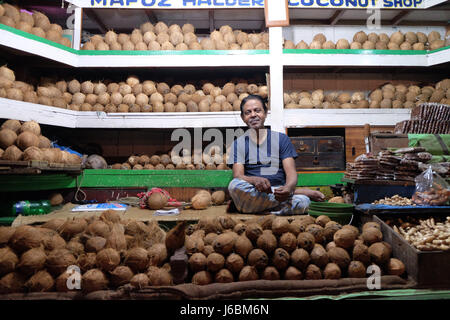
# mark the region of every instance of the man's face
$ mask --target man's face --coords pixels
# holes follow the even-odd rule
[[[255,99],[252,99],[247,101],[243,107],[243,113],[241,116],[244,122],[249,128],[254,129],[260,129],[264,128],[264,123],[267,116],[263,106],[260,101]]]

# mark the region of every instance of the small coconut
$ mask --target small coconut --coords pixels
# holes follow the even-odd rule
[[[310,259],[309,253],[305,250],[301,248],[300,248],[293,251],[290,256],[290,261],[293,266],[300,270],[304,270],[309,263]]]
[[[323,277],[321,269],[317,266],[313,264],[311,264],[306,268],[305,275],[305,279],[308,280],[318,280],[323,279]]]
[[[60,232],[63,237],[67,240],[80,233],[84,232],[87,226],[87,223],[85,219],[81,218],[75,218],[71,219],[68,219],[61,228]]]
[[[232,273],[227,269],[222,269],[218,271],[215,276],[215,282],[218,283],[230,283],[234,281],[234,278]]]
[[[226,260],[225,265],[228,270],[235,274],[239,274],[242,269],[244,266],[245,265],[244,260],[239,254],[233,253],[229,255]]]
[[[441,38],[440,33],[436,31],[433,31],[428,34],[428,43],[430,43],[430,44],[434,41],[442,39]]]
[[[333,239],[337,246],[346,249],[351,248],[356,238],[355,233],[347,229],[342,228],[341,230],[336,231],[335,235],[334,233]]]
[[[252,266],[245,266],[240,272],[238,277],[239,281],[247,281],[258,280],[259,278],[259,276],[256,268]]]
[[[398,259],[394,258],[390,258],[388,263],[387,266],[387,273],[390,275],[395,275],[400,276],[404,274],[405,272],[405,266],[403,262]]]
[[[434,50],[444,47],[445,43],[445,41],[443,40],[435,40],[431,42],[430,41],[430,45],[429,49],[431,50]]]
[[[32,161],[34,160],[39,161],[43,160],[43,152],[38,147],[32,146],[24,150],[23,155],[22,157],[24,161]]]
[[[269,229],[268,231],[264,231],[258,238],[256,242],[257,247],[263,250],[268,254],[270,254],[277,248],[278,242],[277,244],[277,239]]]
[[[3,13],[4,11],[4,16],[9,17],[15,21],[15,22],[19,22],[21,18],[21,16],[19,8],[15,6],[11,5],[7,3],[3,3],[2,5]],[[3,17],[3,14],[2,15]]]
[[[206,269],[207,260],[206,256],[202,253],[198,252],[199,253],[194,253],[189,259],[188,263],[189,263],[190,270],[193,272],[197,272],[202,271]]]
[[[9,240],[9,244],[12,249],[17,253],[21,253],[30,249],[40,247],[42,240],[42,233],[38,230],[40,229],[25,225],[16,228],[14,233]]]
[[[261,278],[265,280],[280,280],[280,275],[278,271],[275,267],[271,266],[269,266],[265,268],[262,274]]]
[[[428,42],[428,38],[427,35],[421,32],[417,32],[416,35],[417,37],[417,41],[420,43],[425,44]]]
[[[383,237],[382,232],[377,228],[369,228],[365,230],[364,230],[362,234],[362,237],[366,245],[370,246],[371,244],[382,241]]]
[[[328,263],[325,268],[324,271],[324,279],[337,279],[341,278],[341,270],[339,266],[337,264],[333,263]]]
[[[117,267],[120,263],[120,257],[119,253],[115,250],[111,248],[106,248],[108,249],[104,249],[97,253],[96,258],[96,265],[101,269],[105,271],[111,271]]]
[[[253,250],[253,246],[251,240],[244,234],[246,233],[242,233],[242,235],[236,238],[235,242],[234,247],[235,252],[242,256],[244,258],[246,258],[251,250]]]
[[[322,43],[319,41],[312,41],[309,46],[310,49],[322,49]]]
[[[216,272],[221,269],[222,269],[225,263],[225,259],[223,255],[214,252],[207,256],[207,270],[211,272]]]
[[[325,249],[319,244],[315,244],[313,249],[310,254],[311,262],[316,265],[320,267],[324,267],[329,261],[329,256]]]
[[[325,42],[322,45],[322,49],[336,49],[336,47],[334,43],[332,42],[334,41],[329,40]]]
[[[135,288],[141,289],[149,285],[149,279],[147,275],[143,273],[139,273],[139,274],[134,275],[129,282],[130,282],[130,285]]]
[[[0,293],[4,294],[13,293],[17,293],[24,292],[25,290],[25,285],[26,279],[22,274],[15,272],[11,272],[0,278]]]
[[[167,197],[163,194],[158,192],[154,192],[148,197],[147,202],[148,207],[153,210],[157,210],[162,208],[166,206],[168,201]]]
[[[5,127],[6,128],[1,129],[0,132],[0,147],[4,149],[7,149],[8,147],[13,145],[16,141],[18,137],[15,131]]]
[[[318,34],[317,34],[313,37],[313,41],[317,41],[321,43],[322,44],[326,42],[327,40],[326,41],[326,36],[324,34],[320,33]]]
[[[364,264],[359,261],[351,261],[347,269],[348,277],[353,278],[365,278],[366,276],[366,269],[364,265]]]
[[[291,252],[297,248],[297,239],[295,235],[289,232],[286,232],[280,236],[279,243],[279,247],[283,248],[284,249],[288,252]]]
[[[148,249],[149,265],[154,266],[161,266],[167,258],[168,256],[167,250],[165,245],[161,243],[155,243]]]
[[[65,271],[66,271],[68,267],[76,263],[76,259],[74,255],[68,250],[64,248],[56,249],[51,251],[48,255],[46,265],[50,273],[55,276],[59,275]]]
[[[15,228],[14,227],[4,226],[0,226],[0,246],[2,247],[6,245],[7,244],[14,233],[15,232]]]
[[[354,41],[354,43],[353,41],[350,45],[350,49],[357,50],[362,49],[362,44],[359,42]]]
[[[22,159],[23,152],[18,148],[14,145],[11,145],[5,150],[2,156],[3,161],[4,160],[17,161]]]
[[[207,271],[198,271],[192,278],[192,283],[196,285],[205,285],[209,284],[213,282],[213,279],[211,273]]]
[[[26,274],[31,274],[35,271],[39,270],[45,266],[45,251],[44,254],[44,258],[42,262],[41,259],[34,259],[35,255],[37,258],[38,254],[32,254],[38,250],[43,251],[39,248],[33,248],[34,251],[30,254],[28,253],[23,260],[21,259],[19,264],[19,259],[15,253],[8,247],[3,247],[5,248],[0,248],[0,275],[4,275],[8,273],[13,272],[16,268],[16,266],[22,266],[22,261],[24,261],[24,271],[27,271]],[[32,269],[27,266],[33,267],[34,266],[33,270],[29,270]],[[31,250],[28,250],[26,253]]]
[[[19,131],[21,127],[21,124],[19,120],[18,120],[9,119],[2,123],[1,129],[9,129],[15,132],[16,133],[20,133]]]
[[[382,265],[388,262],[390,256],[390,252],[386,246],[381,242],[376,242],[370,246],[368,250],[371,258],[371,261],[379,265]]]
[[[408,42],[407,41],[403,42],[400,46],[400,49],[403,50],[411,50],[412,48],[411,44]]]
[[[362,48],[366,50],[374,50],[375,48],[375,43],[370,41],[365,41],[363,44]]]
[[[353,40],[355,42],[360,42],[358,43],[362,44],[367,41],[368,38],[366,33],[362,31],[359,31],[354,35]]]
[[[107,289],[109,282],[107,278],[103,272],[101,270],[97,269],[92,269],[83,274],[82,279],[82,283],[81,287],[84,292],[92,292]]]
[[[309,252],[310,251],[314,248],[315,243],[315,239],[314,235],[308,232],[302,232],[298,234],[297,239],[297,243],[299,247],[304,249]]]

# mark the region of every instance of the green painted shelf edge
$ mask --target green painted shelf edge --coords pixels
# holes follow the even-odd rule
[[[3,24],[0,24],[0,29],[16,34],[29,39],[50,45],[61,49],[77,55],[88,56],[120,55],[161,55],[246,55],[269,54],[269,50],[187,50],[183,51],[171,50],[164,50],[154,51],[148,50],[140,51],[118,50],[107,50],[103,51],[97,50],[78,50],[71,48],[65,46],[50,40],[19,30]]]
[[[232,178],[232,170],[212,170],[208,171],[186,170],[164,170],[160,171],[152,170],[119,170],[107,169],[101,170],[85,169],[81,175],[77,176],[65,174],[16,175],[0,175],[0,192],[34,191],[41,190],[50,190],[76,188],[80,186],[86,188],[101,188],[140,187],[186,187],[209,188],[227,187]],[[344,173],[340,172],[331,172],[327,173],[299,173],[298,186],[325,186],[340,183]]]
[[[192,50],[178,51],[174,50],[154,51],[147,50],[145,51],[108,50],[104,51],[94,50],[76,50],[47,39],[22,31],[0,23],[0,29],[5,30],[32,40],[38,41],[61,49],[77,55],[90,56],[117,55],[203,55],[246,55],[269,54],[269,50]],[[376,50],[354,49],[283,49],[283,53],[288,54],[352,54],[365,55],[369,54],[374,55],[424,55],[450,49],[450,45],[436,50]]]

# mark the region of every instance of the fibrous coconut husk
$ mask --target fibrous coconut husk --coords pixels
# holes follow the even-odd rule
[[[119,223],[121,219],[120,214],[113,210],[107,210],[101,213],[103,214],[100,215],[100,219],[105,222],[118,223]]]
[[[26,251],[30,249],[35,248],[40,246],[42,242],[42,234],[37,228],[25,225],[26,226],[21,226],[16,228],[14,233],[11,237],[9,243],[12,249],[19,253]]]
[[[121,259],[119,253],[115,250],[111,248],[106,248],[108,249],[104,249],[97,253],[96,258],[96,265],[102,270],[106,271],[110,271],[117,267],[120,263]]]
[[[153,245],[148,249],[149,265],[156,266],[161,266],[166,260],[168,256],[167,250],[165,245],[162,243],[158,243]]]
[[[76,256],[78,256],[84,253],[84,245],[78,241],[72,239],[72,240],[67,243],[66,248],[67,249],[73,254]]]
[[[80,233],[84,232],[87,226],[87,222],[85,219],[81,218],[75,218],[71,219],[68,219],[61,227],[60,234],[67,240],[71,239],[74,236]]]
[[[21,124],[19,120],[9,119],[2,123],[1,129],[9,129],[15,132],[16,133],[18,133],[21,127]]]
[[[141,289],[149,285],[149,280],[148,276],[144,273],[140,273],[133,276],[130,281],[130,285],[134,287],[135,288]]]
[[[106,239],[103,237],[99,236],[95,236],[91,238],[90,238],[86,241],[85,246],[86,252],[97,252],[103,249],[106,245]]]
[[[14,131],[8,128],[4,128],[0,130],[0,147],[4,149],[6,149],[10,146],[13,145],[16,141],[18,136],[17,135]]]
[[[108,248],[112,248],[118,251],[123,251],[127,249],[127,243],[126,241],[124,227],[119,223],[114,223],[111,228],[111,232],[107,238],[107,242],[106,247]]]
[[[47,292],[52,291],[53,288],[55,283],[53,278],[47,271],[43,270],[42,270],[32,276],[25,284],[29,291],[34,292]]]
[[[67,270],[68,267],[76,263],[76,259],[70,251],[66,249],[55,249],[48,254],[46,265],[50,273],[56,276]]]
[[[111,277],[111,282],[112,286],[117,287],[124,285],[130,282],[130,281],[134,275],[133,271],[127,266],[119,266],[114,269],[114,270],[110,272]]]
[[[135,272],[141,272],[146,270],[149,264],[149,256],[148,251],[143,248],[137,247],[128,250],[125,255],[125,259],[124,263],[128,266]]]
[[[18,264],[18,268],[23,274],[27,275],[31,275],[44,268],[46,264],[47,256],[44,250],[40,248],[34,248],[27,251],[23,253],[20,259],[20,263]]]
[[[0,247],[1,247],[7,244],[14,233],[16,228],[15,227],[7,226],[0,226]]]
[[[21,274],[16,272],[11,272],[0,279],[0,294],[17,293],[24,292],[25,290],[25,286],[26,278]]]
[[[80,268],[82,272],[85,272],[91,269],[97,268],[96,267],[96,253],[85,253],[87,254],[82,254],[78,257],[77,262],[77,264]]]
[[[37,147],[39,146],[39,140],[38,136],[33,133],[29,131],[26,131],[19,134],[16,141],[17,146],[23,151],[32,146]]]
[[[258,272],[257,271],[255,267],[251,266],[245,266],[240,272],[238,277],[239,281],[247,281],[258,280],[259,278]]]
[[[173,281],[172,278],[171,274],[165,269],[152,266],[150,266],[147,271],[147,275],[149,279],[149,284],[153,286],[158,286],[171,285]]]
[[[1,276],[14,271],[19,262],[19,259],[15,253],[8,247],[3,247],[5,248],[0,248],[0,276]],[[45,264],[45,259],[44,262]]]
[[[66,242],[62,237],[55,233],[56,234],[49,234],[43,237],[43,243],[46,250],[51,251],[51,250],[65,248],[67,244],[66,243]]]

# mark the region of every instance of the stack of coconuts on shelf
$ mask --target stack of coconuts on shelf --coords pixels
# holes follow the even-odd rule
[[[394,85],[390,83],[383,85],[367,94],[361,91],[350,93],[333,91],[326,93],[321,89],[316,90],[311,93],[307,91],[294,91],[290,93],[284,93],[284,98],[285,108],[290,109],[307,109],[318,108],[329,109],[348,108],[352,109],[357,108],[391,108],[395,109],[402,108],[406,108],[411,109],[426,102],[446,104],[450,104],[450,79],[445,79],[438,82],[433,86],[431,85],[420,87],[416,85],[411,85],[407,86],[403,84]]]
[[[325,35],[321,33],[315,35],[312,42],[308,45],[304,40],[302,40],[296,44],[290,40],[284,40],[284,49],[356,49],[379,50],[435,50],[445,46],[446,45],[445,40],[442,40],[439,32],[433,31],[427,35],[421,32],[409,32],[403,33],[400,31],[396,31],[389,36],[385,33],[378,34],[374,32],[367,34],[363,31],[360,31],[355,34],[351,43],[346,39],[339,39],[335,44],[332,40],[327,40]]]
[[[0,227],[0,294],[35,292],[68,292],[72,289],[67,285],[73,272],[68,268],[74,266],[79,267],[81,282],[79,295],[101,290],[115,290],[125,285],[140,289],[149,286],[167,286],[182,282],[202,285],[263,279],[268,280],[309,280],[351,278],[367,278],[366,267],[375,264],[380,267],[382,275],[405,275],[405,265],[399,260],[391,257],[393,248],[384,240],[379,224],[371,222],[364,224],[361,234],[356,227],[349,225],[343,226],[322,215],[315,219],[310,216],[300,216],[290,221],[284,217],[267,216],[254,218],[245,222],[228,217],[203,218],[188,227],[185,221],[165,233],[155,221],[147,223],[130,219],[125,219],[117,212],[108,209],[99,216],[87,218],[52,219],[40,226]],[[185,248],[188,259],[184,268],[171,268],[170,259],[181,246]]]
[[[68,47],[71,47],[71,41],[67,38],[63,36],[63,30],[61,26],[55,23],[51,23],[47,16],[41,12],[35,11],[31,14],[27,11],[6,3],[0,4],[0,23],[37,36],[44,38]]]
[[[219,148],[212,148],[210,153],[191,154],[185,150],[183,150],[181,155],[174,155],[170,152],[163,154],[156,154],[151,156],[144,154],[139,156],[135,155],[130,156],[126,163],[116,163],[111,166],[112,169],[133,170],[171,170],[175,169],[196,170],[228,170],[229,168],[226,164],[227,154],[221,155]]]
[[[143,51],[176,50],[180,51],[187,50],[250,50],[254,49],[263,50],[268,49],[269,45],[269,35],[267,32],[257,33],[247,33],[240,30],[233,30],[230,26],[226,25],[222,26],[217,30],[212,31],[208,37],[200,37],[195,34],[195,28],[192,24],[187,23],[182,26],[176,24],[168,25],[161,21],[154,25],[149,22],[142,24],[139,28],[135,28],[131,34],[121,33],[118,34],[111,30],[102,35],[94,35],[82,46],[82,50],[112,50]]]
[[[241,101],[250,94],[260,94],[264,99],[268,97],[268,85],[253,83],[244,79],[237,78],[234,82],[228,82],[221,86],[212,83],[206,80],[200,81],[201,88],[191,83],[169,85],[165,82],[157,82],[149,80],[142,81],[136,76],[130,76],[118,83],[108,80],[94,82],[90,81],[79,81],[75,79],[68,81],[49,78],[42,78],[39,85],[35,87],[22,81],[17,81],[13,70],[3,65],[0,69],[0,97],[72,110],[77,111],[103,111],[108,113],[147,112],[206,112],[239,111]]]
[[[22,123],[18,120],[8,119],[2,125],[0,131],[0,159],[12,161],[30,161],[34,160],[41,161],[46,161],[49,163],[55,163],[75,165],[81,164],[81,159],[78,155],[63,151],[58,148],[52,148],[50,140],[41,134],[41,129],[39,124],[35,121],[27,121]]]

